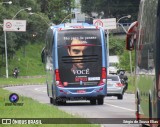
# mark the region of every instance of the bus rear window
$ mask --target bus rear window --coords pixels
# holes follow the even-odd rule
[[[70,29],[72,30],[68,29],[70,30],[65,30],[59,31],[58,36],[58,46],[66,45],[70,45],[73,39],[74,40],[81,40],[82,43],[83,41],[83,44],[88,44],[101,45],[100,30],[98,29]]]

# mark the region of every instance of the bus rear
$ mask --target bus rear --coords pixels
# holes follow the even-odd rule
[[[90,28],[85,28],[83,26],[79,27],[59,28],[55,33],[55,42],[54,46],[55,50],[55,71],[56,93],[56,98],[60,98],[57,100],[60,100],[64,102],[67,100],[83,99],[90,100],[91,104],[103,104],[103,100],[106,94],[106,89],[107,91],[106,84],[107,71],[106,68],[107,64],[106,59],[106,47],[105,42],[104,33],[102,29]]]

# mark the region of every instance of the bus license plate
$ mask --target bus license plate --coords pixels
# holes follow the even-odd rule
[[[87,81],[87,77],[76,77],[75,80],[76,82],[83,81],[83,82]]]

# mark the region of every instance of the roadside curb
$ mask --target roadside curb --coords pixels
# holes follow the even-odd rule
[[[45,83],[35,83],[37,84],[33,83],[35,84],[29,83],[25,84],[14,84],[4,85],[0,85],[0,88],[11,87],[16,86],[20,86],[33,85],[45,85]]]
[[[136,94],[133,92],[126,92],[124,93],[131,94]]]

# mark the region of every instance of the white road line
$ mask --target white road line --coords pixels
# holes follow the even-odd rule
[[[114,105],[113,104],[105,103],[105,105],[108,105],[112,107],[119,108],[121,109],[130,111],[135,112],[135,110],[127,108]],[[48,91],[43,89],[46,89],[46,87],[41,87],[39,88],[35,88],[34,90],[39,92],[43,92],[46,93]]]
[[[35,88],[34,90],[39,92],[43,92],[46,93],[47,91],[43,89],[46,89],[46,87],[42,87],[40,88]]]
[[[121,109],[130,111],[135,112],[135,110],[127,108],[114,105],[106,103],[104,104],[107,105],[117,108],[120,108]]]

